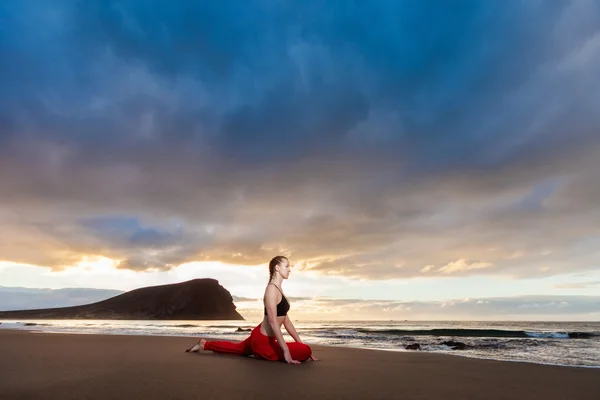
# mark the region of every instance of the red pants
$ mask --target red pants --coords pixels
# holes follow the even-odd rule
[[[252,355],[259,359],[275,361],[285,361],[284,354],[275,337],[264,336],[260,331],[260,324],[253,329],[250,336],[244,340],[238,343],[223,340],[213,341],[207,341],[204,346],[204,350],[208,350],[218,353],[247,356]],[[312,353],[311,347],[303,343],[293,342],[286,342],[293,359],[301,362],[309,359]]]

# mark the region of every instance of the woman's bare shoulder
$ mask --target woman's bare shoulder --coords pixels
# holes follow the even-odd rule
[[[265,297],[273,298],[277,298],[278,291],[274,284],[268,284],[266,288],[265,289]]]

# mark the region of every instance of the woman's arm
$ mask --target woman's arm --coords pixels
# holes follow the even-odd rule
[[[284,326],[288,333],[293,337],[295,341],[299,343],[303,343],[298,334],[289,316],[286,316],[285,320],[284,321]],[[313,353],[310,357],[310,359],[314,361],[318,361],[318,360]]]
[[[289,316],[286,316],[285,320],[284,321],[284,326],[286,330],[292,337],[296,342],[303,343],[298,334]]]

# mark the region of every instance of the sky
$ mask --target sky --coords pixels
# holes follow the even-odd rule
[[[22,1],[0,2],[0,309],[79,303],[141,287],[207,277],[215,278],[230,291],[243,316],[259,315],[271,257],[282,253],[295,265],[283,291],[294,300],[295,315],[303,319],[485,319],[600,320],[600,4],[595,1],[351,1],[340,2],[259,0],[247,1]]]

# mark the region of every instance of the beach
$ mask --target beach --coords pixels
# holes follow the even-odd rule
[[[600,399],[600,369],[557,366],[475,359],[442,354],[385,351],[324,346],[313,346],[314,353],[320,360],[296,365],[258,360],[250,357],[220,355],[209,352],[185,353],[184,349],[194,342],[194,338],[125,335],[56,334],[11,330],[0,331],[0,399],[188,399],[193,398],[214,399],[258,399],[268,395],[282,396],[288,399],[528,399]]]

